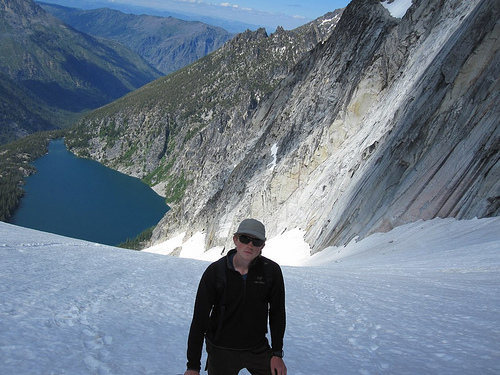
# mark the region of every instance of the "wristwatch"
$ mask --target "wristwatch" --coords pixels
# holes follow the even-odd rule
[[[272,351],[272,356],[279,357],[279,358],[283,358],[284,354],[283,350],[279,350],[281,351]]]

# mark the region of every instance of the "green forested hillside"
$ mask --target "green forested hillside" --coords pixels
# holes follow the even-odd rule
[[[0,94],[2,98],[0,117],[3,121],[0,127],[0,140],[6,141],[37,130],[63,127],[72,123],[76,117],[89,110],[96,108],[112,101],[162,75],[132,51],[115,42],[99,40],[77,31],[49,14],[31,0],[5,0],[0,3]]]
[[[19,86],[7,76],[0,72],[0,122],[1,126],[0,135],[0,144],[4,144],[34,132],[54,128],[54,125],[48,119],[50,115],[47,108],[36,103],[26,90]],[[19,122],[25,124],[22,128],[18,126]]]
[[[48,149],[48,144],[51,139],[62,137],[65,131],[58,131],[40,132],[36,134],[30,135],[6,145],[0,145],[0,221],[6,221],[10,218],[24,193],[22,187],[24,178],[35,172],[35,168],[30,163],[46,153]]]

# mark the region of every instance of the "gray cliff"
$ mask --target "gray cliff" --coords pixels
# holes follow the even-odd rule
[[[236,101],[227,112],[202,107],[198,114],[209,123],[197,128],[185,143],[166,173],[182,185],[182,194],[154,231],[152,243],[159,242],[185,231],[187,238],[197,232],[206,234],[206,248],[220,245],[231,246],[227,240],[241,219],[249,216],[263,219],[271,237],[295,228],[301,228],[313,252],[409,222],[440,217],[472,218],[498,215],[500,197],[499,142],[499,3],[494,0],[475,0],[464,2],[432,0],[415,1],[402,19],[394,18],[378,0],[353,0],[346,9],[328,38],[322,40],[288,69],[271,68],[280,81],[264,94]],[[223,89],[237,95],[242,84],[241,78]],[[121,165],[122,169],[147,168],[147,163],[132,163],[132,167]],[[174,155],[174,146],[166,144],[163,156]],[[235,50],[233,55],[246,54],[247,59],[256,59],[246,50]],[[229,75],[240,77],[232,64],[219,69],[232,69]],[[88,143],[102,146],[102,140],[94,136]],[[164,114],[157,121],[176,121]],[[96,147],[89,155],[103,155]],[[112,110],[112,118],[125,112]],[[200,86],[199,91],[208,90],[213,86]],[[160,176],[152,185],[162,185]],[[99,117],[101,123],[110,117]],[[155,117],[151,111],[143,115]]]

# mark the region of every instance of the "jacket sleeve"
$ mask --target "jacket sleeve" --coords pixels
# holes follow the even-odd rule
[[[283,341],[285,330],[286,322],[285,299],[285,289],[283,277],[280,267],[278,265],[275,271],[274,270],[273,283],[270,300],[269,317],[269,321],[272,345],[272,351],[279,351],[283,350]]]
[[[210,271],[214,268],[209,266],[203,275],[200,281],[197,292],[192,320],[188,338],[187,359],[187,368],[193,370],[199,371],[201,368],[201,358],[204,338],[209,326],[209,318],[214,302],[213,272]]]

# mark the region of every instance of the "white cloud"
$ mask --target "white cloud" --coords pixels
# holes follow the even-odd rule
[[[224,3],[220,3],[219,6],[231,8],[238,9],[246,11],[250,11],[253,9],[249,8],[243,8],[236,4],[232,4],[227,2],[222,2]]]

